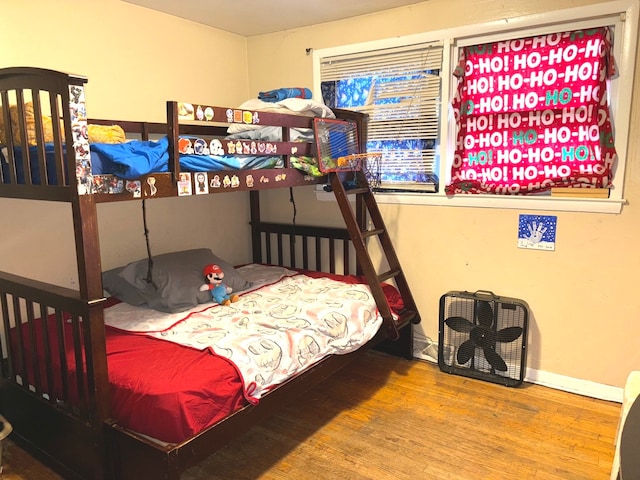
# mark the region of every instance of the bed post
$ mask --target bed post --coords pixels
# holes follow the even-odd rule
[[[5,340],[15,333],[17,342],[3,341],[2,378],[0,382],[0,406],[13,427],[12,439],[69,479],[85,478],[104,479],[108,474],[104,426],[110,415],[110,390],[107,368],[100,253],[96,204],[94,199],[84,93],[85,77],[40,68],[15,67],[0,70],[0,85],[4,121],[11,103],[15,103],[21,121],[9,132],[20,133],[21,149],[25,153],[24,180],[19,182],[15,171],[4,177],[0,193],[2,197],[68,202],[71,207],[79,287],[72,289],[0,271],[0,313]],[[53,168],[49,172],[45,157],[44,117],[51,119],[53,151]],[[34,114],[35,132],[32,139],[27,135],[27,104]],[[29,162],[28,140],[33,141],[39,157],[38,164]]]
[[[94,439],[93,445],[96,464],[103,467],[95,469],[94,478],[103,480],[108,474],[107,448],[105,438],[105,422],[109,416],[110,395],[106,351],[106,340],[103,304],[102,271],[96,203],[93,194],[93,180],[91,176],[91,161],[88,138],[82,134],[72,130],[71,125],[87,125],[84,91],[85,78],[70,77],[69,95],[63,95],[63,104],[68,107],[64,109],[65,141],[66,145],[74,145],[75,149],[66,149],[68,178],[75,179],[77,187],[72,189],[71,199],[80,297],[87,302],[88,312],[88,320],[84,326],[84,338],[86,342],[89,416]],[[88,173],[80,167],[88,164]]]
[[[68,75],[68,89],[62,91],[62,113],[64,129],[64,141],[66,145],[74,145],[73,149],[67,148],[65,154],[66,178],[70,179],[69,184],[74,230],[79,291],[80,299],[86,303],[86,314],[84,324],[84,337],[87,367],[88,414],[93,440],[89,447],[96,467],[100,464],[101,468],[94,468],[93,478],[102,480],[107,475],[108,467],[107,463],[104,422],[109,417],[110,393],[106,355],[106,343],[103,305],[102,272],[96,204],[93,194],[93,180],[91,174],[91,161],[88,138],[80,127],[87,127],[84,86],[87,81],[85,77]]]
[[[250,218],[252,242],[252,261],[255,263],[262,263],[262,251],[261,232],[258,227],[261,221],[260,208],[260,193],[256,190],[250,190]]]

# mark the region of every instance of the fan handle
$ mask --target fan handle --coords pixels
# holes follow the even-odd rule
[[[492,298],[490,299],[496,300],[500,298],[499,296],[495,295],[492,291],[486,290],[476,290],[472,295],[476,297],[487,296]]]

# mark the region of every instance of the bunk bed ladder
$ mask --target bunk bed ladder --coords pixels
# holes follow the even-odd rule
[[[337,173],[330,174],[331,186],[336,198],[355,249],[359,268],[367,280],[383,320],[383,325],[390,340],[397,340],[400,336],[400,328],[410,322],[419,323],[420,319],[416,305],[374,196],[366,180],[364,172],[360,171],[352,172],[355,177],[355,182],[348,182],[358,186],[346,188],[342,177]],[[381,283],[393,279],[403,299],[405,308],[397,321],[393,319],[391,310],[386,300]],[[381,251],[386,258],[389,270],[385,272],[379,273],[374,266],[367,245],[367,239],[377,237],[380,243]],[[349,197],[355,196],[356,203],[355,209],[351,206]],[[372,228],[367,228],[367,219],[371,220]]]

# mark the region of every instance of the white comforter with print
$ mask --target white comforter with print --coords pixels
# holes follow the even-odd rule
[[[356,350],[376,334],[382,322],[368,285],[348,284],[326,278],[315,279],[304,275],[295,275],[241,295],[239,301],[228,306],[214,305],[203,305],[187,312],[162,319],[157,323],[146,317],[138,317],[139,323],[131,315],[111,313],[107,310],[106,323],[116,328],[149,335],[201,350],[208,349],[232,361],[243,378],[246,398],[255,403],[270,389],[330,354],[344,354]],[[139,307],[122,307],[122,312],[134,310]]]

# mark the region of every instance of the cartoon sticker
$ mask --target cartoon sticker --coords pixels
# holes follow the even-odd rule
[[[124,190],[124,180],[113,175],[110,175],[109,186],[108,193],[111,194],[122,193]]]
[[[194,118],[194,108],[192,104],[186,103],[178,103],[178,113],[179,119],[188,120],[193,120]]]
[[[141,196],[141,182],[138,180],[131,180],[126,182],[126,190],[132,194],[134,198],[140,198]]]
[[[197,155],[207,155],[210,153],[209,152],[206,141],[200,138],[198,138],[194,140],[194,146],[193,144],[194,152]]]
[[[187,196],[192,195],[191,178],[191,173],[187,172],[182,172],[179,174],[178,189],[178,196]]]
[[[224,150],[222,144],[222,142],[218,139],[212,139],[209,146],[211,156],[212,155],[224,155]]]
[[[148,177],[147,179],[147,183],[149,187],[149,196],[155,196],[157,193],[157,188],[155,185],[156,181],[155,177]]]
[[[206,172],[199,172],[195,174],[195,188],[196,194],[205,194],[209,193],[208,176]]]
[[[184,154],[193,154],[193,148],[191,140],[187,138],[179,138],[178,142],[179,152],[179,153]]]

